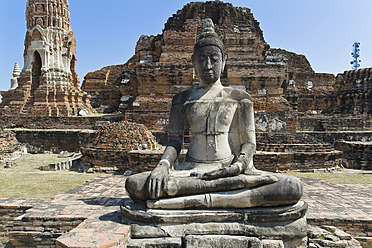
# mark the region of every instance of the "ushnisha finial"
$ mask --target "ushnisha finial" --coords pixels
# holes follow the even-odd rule
[[[209,18],[207,18],[203,20],[203,32],[214,32],[214,26],[213,21]]]
[[[202,47],[212,45],[217,46],[221,51],[224,57],[226,55],[225,48],[224,44],[215,31],[213,21],[209,18],[207,18],[203,20],[203,30],[196,42],[194,48],[194,53],[199,49]]]

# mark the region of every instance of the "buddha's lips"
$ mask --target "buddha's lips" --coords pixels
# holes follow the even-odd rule
[[[215,75],[213,74],[215,73],[208,71],[203,73],[205,74],[203,75],[211,77]]]

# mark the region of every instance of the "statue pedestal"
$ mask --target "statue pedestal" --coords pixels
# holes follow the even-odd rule
[[[131,225],[131,240],[128,247],[144,247],[136,245],[151,244],[155,247],[166,245],[161,247],[185,247],[189,248],[194,247],[211,247],[215,248],[224,247],[283,247],[287,248],[298,247],[306,247],[307,225],[305,216],[307,208],[307,204],[301,200],[297,204],[283,207],[276,207],[240,209],[199,209],[169,210],[149,209],[139,203],[135,203],[129,199],[121,206],[122,218],[122,222]]]

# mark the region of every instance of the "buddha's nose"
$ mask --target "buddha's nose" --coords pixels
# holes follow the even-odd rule
[[[211,69],[212,69],[211,59],[209,58],[208,57],[207,62],[206,69],[210,70]]]

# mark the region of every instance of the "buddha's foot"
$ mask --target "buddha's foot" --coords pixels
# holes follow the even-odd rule
[[[300,180],[291,176],[275,175],[270,174],[263,176],[248,176],[244,175],[240,177],[226,178],[230,179],[228,184],[222,182],[218,180],[212,181],[213,185],[205,185],[191,184],[191,180],[185,181],[189,183],[189,188],[185,187],[182,193],[189,191],[188,195],[147,201],[147,208],[174,209],[207,208],[238,208],[265,207],[284,206],[296,203],[302,197],[302,185]],[[241,189],[232,190],[226,186],[234,187],[240,184],[245,187]],[[202,191],[209,188],[213,190],[218,189],[222,190],[215,192],[197,192],[198,190]],[[247,187],[247,185],[254,185],[260,184],[262,185],[251,188]],[[198,181],[205,183],[204,179]],[[205,187],[207,186],[215,186],[213,187]]]
[[[260,186],[277,182],[278,180],[276,176],[272,174],[262,175],[246,175],[242,174],[234,177],[227,177],[211,180],[205,180],[193,177],[187,178],[180,178],[174,177],[169,180],[165,189],[169,197],[170,196],[183,196],[192,195],[215,192],[222,192],[241,189],[254,188]]]
[[[178,197],[171,198],[156,200],[150,200],[146,201],[146,204],[148,208],[159,209],[180,209],[201,208],[210,208],[212,207],[211,202],[211,195],[207,193],[208,194],[190,195],[192,196]]]

